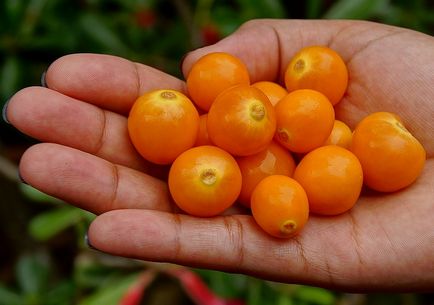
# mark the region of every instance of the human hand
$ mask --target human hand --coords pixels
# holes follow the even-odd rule
[[[236,55],[247,64],[252,80],[281,80],[289,59],[301,47],[311,45],[326,45],[336,50],[348,65],[350,80],[344,99],[336,107],[336,116],[353,127],[364,116],[375,111],[398,112],[409,129],[425,147],[428,159],[422,174],[411,187],[392,194],[363,193],[353,210],[338,216],[330,217],[311,216],[301,234],[289,240],[277,240],[264,233],[249,215],[230,215],[203,219],[177,213],[172,203],[165,183],[155,178],[155,169],[136,153],[129,140],[126,125],[126,115],[138,95],[155,88],[170,88],[186,91],[182,81],[149,67],[111,56],[84,54],[63,57],[51,65],[46,74],[47,88],[34,87],[23,89],[11,98],[6,113],[8,120],[21,131],[44,142],[31,147],[22,157],[19,171],[26,182],[45,192],[100,215],[91,225],[88,234],[93,247],[112,254],[154,261],[172,262],[192,266],[244,273],[271,280],[315,285],[347,291],[385,290],[398,291],[425,291],[434,288],[434,201],[434,103],[434,61],[434,38],[417,32],[373,23],[350,21],[316,21],[258,20],[247,23],[231,36],[214,45],[190,53],[184,60],[183,71],[185,76],[196,59],[207,52],[224,51]]]

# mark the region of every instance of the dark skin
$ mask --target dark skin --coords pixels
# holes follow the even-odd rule
[[[99,215],[89,228],[89,240],[96,249],[117,255],[248,274],[269,280],[316,285],[343,291],[428,291],[434,288],[434,63],[434,38],[414,31],[374,23],[351,21],[320,21],[256,20],[245,24],[238,31],[215,45],[191,52],[184,60],[182,68],[185,76],[199,56],[212,51],[225,51],[240,57],[247,65],[253,81],[264,80],[281,81],[286,65],[298,49],[310,45],[327,45],[340,53],[348,66],[350,78],[347,93],[336,108],[336,117],[352,127],[367,114],[377,111],[390,111],[399,114],[408,128],[426,149],[427,159],[423,172],[412,186],[395,193],[385,194],[365,191],[353,209],[336,217],[312,216],[301,234],[289,240],[275,239],[264,233],[249,215],[234,214],[204,219],[177,213],[170,199],[165,182],[154,177],[155,169],[140,158],[129,141],[126,126],[126,116],[135,99],[141,94],[154,88],[171,88],[185,91],[185,82],[152,68],[109,55],[77,54],[61,57],[49,67],[46,77],[48,88],[34,87],[23,89],[12,97],[6,112],[9,121],[21,131],[42,141],[26,151],[21,160],[20,173],[26,182],[41,190]]]

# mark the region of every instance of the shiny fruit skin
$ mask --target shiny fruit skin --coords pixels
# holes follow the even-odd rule
[[[316,90],[324,94],[330,101],[335,106],[342,98],[347,88],[348,82],[348,71],[345,63],[337,52],[325,46],[310,46],[302,49],[293,57],[287,67],[285,74],[285,81],[286,87],[289,92],[300,89],[311,89]]]
[[[312,213],[323,215],[335,215],[340,214],[352,208],[359,198],[363,182],[363,172],[359,161],[355,155],[348,150],[338,146],[330,145],[318,148],[312,151],[305,156],[296,167],[293,178],[300,183],[305,190],[309,200],[309,206]]]
[[[367,116],[359,122],[354,131],[352,141],[351,150],[359,159],[362,165],[364,174],[365,184],[373,190],[384,192],[393,192],[404,188],[412,184],[421,173],[425,163],[426,157],[426,152],[421,144],[404,126],[401,119],[395,114],[387,112],[377,112]]]
[[[272,105],[275,106],[280,99],[281,99],[288,94],[287,90],[278,84],[273,82],[267,81],[260,81],[253,84],[251,85],[261,90],[269,99]]]
[[[204,111],[208,111],[218,95],[225,90],[235,85],[243,84],[248,86],[250,83],[250,77],[246,66],[240,59],[230,54],[222,52],[216,52],[207,54],[200,58],[192,67],[187,77],[187,90],[189,95],[196,105]]]
[[[247,85],[240,85],[229,88],[218,96],[208,112],[207,127],[210,140],[217,146],[236,156],[245,156],[257,153],[265,149],[272,140],[275,132],[276,122],[275,112],[274,108],[265,95],[257,88]]]
[[[331,132],[328,138],[324,144],[324,146],[327,145],[337,145],[347,149],[350,149],[352,138],[352,132],[350,128],[343,122],[339,120],[335,120],[332,131]]]
[[[252,194],[251,205],[252,215],[259,226],[266,232],[272,236],[280,238],[289,238],[299,233],[306,223],[309,216],[309,208],[308,199],[304,190],[298,182],[288,176],[280,175],[272,175],[263,179],[255,188]]]
[[[297,153],[306,153],[322,145],[328,138],[332,130],[335,118],[334,109],[332,105],[324,95],[317,91],[308,89],[300,89],[292,92],[279,101],[275,107],[277,124],[276,133],[276,138],[279,143],[291,151]]]
[[[184,211],[191,215],[201,217],[209,217],[218,215],[232,205],[236,200],[241,189],[241,174],[238,166],[235,160],[230,154],[219,148],[214,146],[198,146],[190,149],[181,154],[173,163],[170,169],[169,174],[168,183],[170,192],[176,204]]]
[[[242,177],[242,186],[238,201],[246,207],[250,207],[250,203],[251,195],[254,189],[259,182],[266,177],[272,175],[281,175],[292,176],[295,169],[295,162],[290,152],[275,142],[273,140],[266,149],[256,154],[249,156],[237,158],[237,162],[241,171]]]
[[[158,164],[169,164],[174,161],[176,157],[184,151],[192,147],[195,143],[199,127],[199,115],[193,103],[184,95],[178,91],[167,89],[162,89],[149,92],[139,97],[134,104],[129,114],[128,121],[128,129],[130,138],[137,151],[148,161]]]

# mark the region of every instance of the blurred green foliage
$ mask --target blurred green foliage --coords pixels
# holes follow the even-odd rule
[[[197,47],[213,43],[231,33],[245,21],[256,18],[327,18],[366,19],[409,28],[430,34],[434,33],[434,2],[429,0],[317,0],[295,1],[273,0],[194,0],[81,0],[77,1],[55,0],[2,0],[0,4],[0,107],[14,93],[25,86],[39,85],[41,75],[51,62],[65,54],[87,52],[112,54],[147,64],[180,77],[179,61],[186,52]],[[94,216],[15,181],[0,180],[1,188],[5,193],[1,202],[2,213],[0,239],[3,245],[0,252],[0,305],[77,304],[87,305],[100,304],[116,304],[129,285],[137,279],[138,273],[143,267],[120,267],[102,260],[95,260],[95,252],[86,248],[83,237],[90,222]],[[340,294],[316,287],[270,283],[245,276],[205,270],[196,270],[214,291],[223,297],[244,299],[248,305],[338,304],[424,304],[427,300],[425,295],[352,295]],[[22,135],[3,122],[0,134],[0,156],[16,163],[24,149],[34,141]]]
[[[304,1],[252,0],[221,1],[203,0],[190,1],[176,0],[171,1],[141,0],[85,0],[77,1],[55,0],[5,0],[0,3],[0,96],[3,102],[20,88],[33,84],[38,84],[41,74],[53,60],[68,53],[85,52],[92,52],[113,54],[152,65],[160,69],[179,76],[178,63],[183,54],[193,48],[214,42],[232,32],[241,24],[247,20],[255,18],[339,18],[368,19],[411,28],[432,34],[434,22],[433,2],[426,0],[343,0],[337,1],[315,0]]]

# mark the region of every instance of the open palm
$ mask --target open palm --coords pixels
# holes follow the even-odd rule
[[[44,142],[30,148],[22,157],[20,172],[26,182],[45,192],[100,215],[89,228],[89,239],[94,247],[113,254],[155,261],[161,261],[249,274],[271,280],[310,284],[348,291],[378,290],[413,291],[431,290],[434,286],[434,76],[434,39],[429,36],[400,28],[365,22],[345,21],[311,21],[259,20],[246,23],[237,32],[213,46],[197,50],[189,54],[184,61],[183,70],[185,75],[195,60],[204,54],[213,51],[226,51],[238,56],[247,64],[253,80],[280,80],[291,56],[301,47],[309,45],[328,45],[342,55],[349,69],[350,81],[344,99],[336,108],[337,117],[353,127],[363,116],[375,111],[391,111],[399,114],[409,129],[424,145],[428,158],[422,176],[410,187],[397,193],[383,194],[365,191],[352,211],[333,217],[311,217],[301,234],[291,240],[278,240],[263,233],[249,215],[231,215],[202,219],[176,213],[165,183],[157,178],[158,170],[139,157],[129,141],[126,125],[126,115],[137,96],[150,89],[171,88],[186,91],[184,82],[147,66],[106,55],[78,54],[63,57],[51,65],[45,78],[49,88],[35,87],[23,89],[10,100],[7,110],[8,120],[21,131]]]

